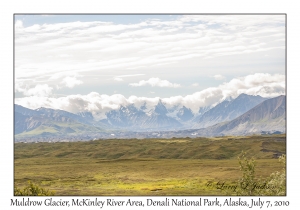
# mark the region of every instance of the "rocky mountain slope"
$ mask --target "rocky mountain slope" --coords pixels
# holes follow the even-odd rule
[[[230,101],[226,100],[221,103],[220,103],[197,118],[193,120],[195,123],[192,128],[203,128],[222,122],[229,121],[236,118],[237,117],[246,112],[257,105],[267,99],[260,97],[262,96],[253,96],[244,94],[240,94],[236,99]]]

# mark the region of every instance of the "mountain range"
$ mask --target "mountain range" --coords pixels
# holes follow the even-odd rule
[[[281,96],[269,99],[258,96],[254,96],[243,94],[234,99],[225,100],[213,107],[199,107],[199,113],[193,113],[192,110],[184,106],[175,106],[167,109],[164,103],[160,99],[157,105],[150,110],[144,107],[138,108],[133,104],[122,106],[118,109],[109,111],[105,113],[106,119],[98,120],[94,119],[93,114],[89,112],[72,113],[62,110],[58,110],[41,107],[35,110],[29,109],[16,104],[14,106],[14,132],[16,141],[32,141],[37,140],[42,141],[53,140],[57,141],[66,140],[88,140],[100,138],[137,138],[158,137],[163,136],[167,137],[192,136],[243,135],[251,134],[272,133],[277,132],[284,133],[286,120],[286,96]]]
[[[198,131],[200,133],[205,136],[222,135],[243,135],[267,132],[276,133],[276,132],[283,133],[285,132],[286,116],[286,96],[280,96],[278,97],[266,100],[261,103],[238,117],[230,121],[222,123],[217,124],[213,126],[208,127]]]
[[[194,119],[195,125],[192,127],[197,128],[204,128],[221,122],[228,121],[232,120],[264,101],[267,98],[263,98],[260,96],[253,96],[244,94],[240,94],[236,99],[232,100],[226,100],[220,103],[211,109],[207,111],[203,114]]]

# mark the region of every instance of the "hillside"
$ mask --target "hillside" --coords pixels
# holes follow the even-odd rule
[[[256,106],[244,114],[229,122],[225,123],[218,124],[205,129],[199,130],[200,133],[207,136],[212,135],[228,135],[226,134],[235,135],[243,135],[253,133],[260,133],[268,131],[269,132],[279,132],[286,133],[286,96],[279,96],[265,101]]]
[[[50,158],[81,158],[116,159],[134,159],[138,158],[171,159],[225,159],[236,158],[242,150],[246,151],[251,156],[258,158],[272,158],[285,153],[285,135],[272,135],[268,136],[223,137],[215,138],[200,138],[192,139],[188,138],[158,139],[146,139],[142,141],[135,139],[129,139],[125,140],[117,139],[82,142],[74,142],[27,144],[21,143],[15,144],[15,159],[22,158],[47,157]]]
[[[236,99],[230,100],[231,101],[226,100],[209,110],[202,115],[193,120],[196,123],[191,127],[196,128],[203,128],[223,122],[232,120],[248,111],[257,105],[266,100],[266,99],[259,96],[253,96],[244,94],[240,94]]]

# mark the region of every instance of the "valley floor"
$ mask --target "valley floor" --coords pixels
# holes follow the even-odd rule
[[[285,153],[285,135],[264,137],[231,137],[188,139],[134,140],[103,140],[87,142],[59,143],[51,144],[47,143],[27,144],[15,143],[15,158],[14,173],[15,187],[21,188],[25,186],[29,180],[44,188],[55,191],[55,195],[91,195],[95,196],[108,195],[189,195],[235,195],[233,188],[225,190],[226,186],[235,186],[237,180],[242,177],[237,157],[243,149],[249,156],[256,158],[257,165],[256,170],[257,176],[266,177],[276,171],[283,169],[276,156]]]

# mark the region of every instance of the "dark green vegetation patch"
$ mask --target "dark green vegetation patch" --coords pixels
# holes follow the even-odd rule
[[[243,149],[250,156],[257,158],[271,158],[285,154],[285,135],[276,135],[274,136],[261,136],[239,137],[200,138],[193,139],[189,138],[157,139],[145,139],[141,140],[133,139],[123,140],[116,139],[108,140],[100,140],[84,142],[38,143],[15,143],[15,159],[30,158],[34,157],[69,158],[118,159],[134,159],[141,158],[164,159],[236,159]]]

